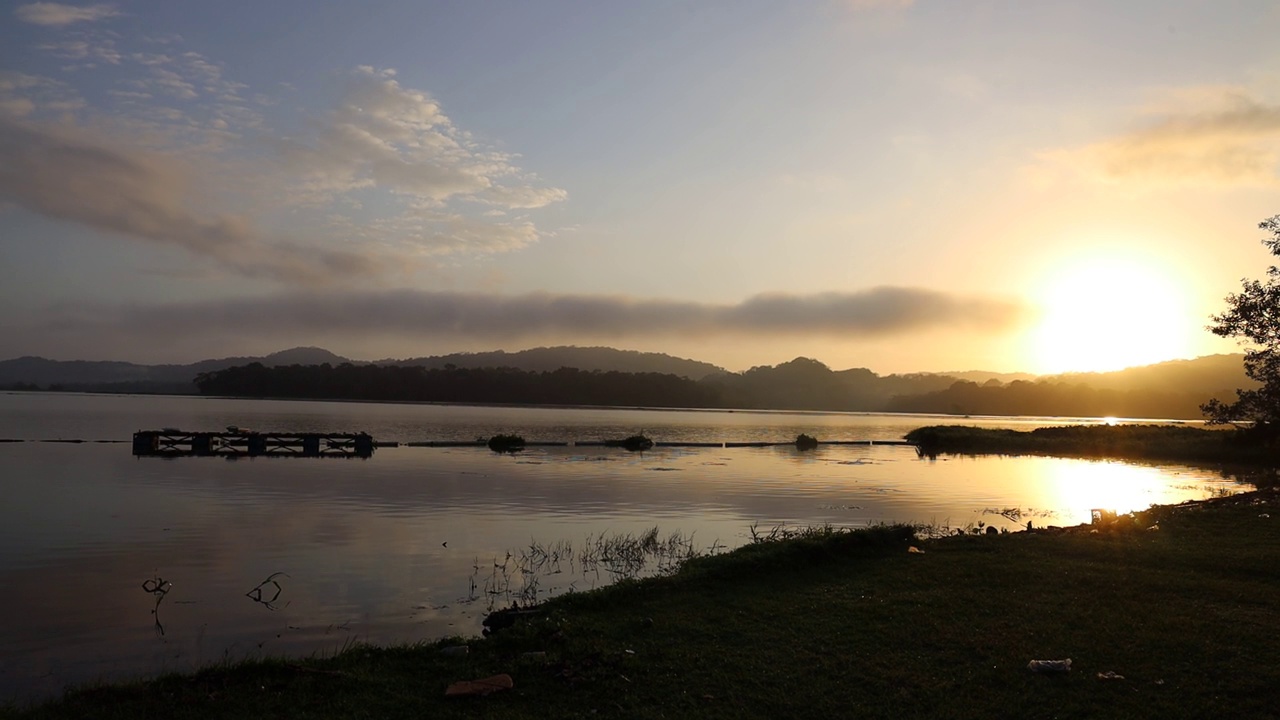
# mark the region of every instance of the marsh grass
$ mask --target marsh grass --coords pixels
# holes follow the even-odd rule
[[[580,545],[564,539],[547,544],[534,539],[526,547],[507,551],[503,559],[494,558],[485,564],[475,559],[465,602],[483,601],[488,611],[507,605],[529,606],[563,593],[592,589],[613,582],[674,573],[688,560],[723,550],[717,541],[705,550],[698,550],[693,536],[675,532],[662,537],[657,526],[640,533],[605,533],[587,536]]]

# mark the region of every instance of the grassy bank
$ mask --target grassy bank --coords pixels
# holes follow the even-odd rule
[[[1245,431],[1165,425],[1092,425],[1087,426],[1044,427],[1026,431],[955,426],[932,426],[919,428],[907,434],[906,439],[917,444],[925,454],[1036,454],[1053,456],[1229,464],[1280,464],[1280,449],[1273,444],[1260,442]]]
[[[750,545],[729,554],[690,561],[674,576],[612,586],[595,592],[561,597],[489,638],[465,640],[469,653],[445,652],[438,646],[354,649],[335,658],[242,664],[140,684],[87,689],[13,717],[530,717],[818,717],[921,718],[958,717],[1152,718],[1273,717],[1280,678],[1280,616],[1274,609],[1280,590],[1280,494],[1268,491],[1192,505],[1156,508],[1105,527],[914,540],[906,527],[814,534],[804,538]],[[445,698],[449,682],[508,673],[515,687],[484,697]],[[1028,660],[1068,658],[1074,663],[1067,675],[1045,676],[1027,670]],[[1124,679],[1100,679],[1108,671]]]

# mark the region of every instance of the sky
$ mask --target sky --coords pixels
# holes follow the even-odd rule
[[[1246,0],[1145,0],[1089,2],[890,0],[571,2],[436,2],[428,0],[122,1],[100,3],[0,2],[0,357],[182,362],[312,345],[363,360],[568,344],[667,352],[739,370],[802,356],[883,373],[960,370],[1051,372],[1105,370],[1239,349],[1205,329],[1243,278],[1261,278],[1270,262],[1257,224],[1280,210],[1280,3]]]

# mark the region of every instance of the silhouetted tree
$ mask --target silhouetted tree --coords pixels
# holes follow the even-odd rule
[[[1215,335],[1239,338],[1250,346],[1245,349],[1244,367],[1246,376],[1262,384],[1258,389],[1238,389],[1236,402],[1224,402],[1215,398],[1200,407],[1211,424],[1250,424],[1258,433],[1270,437],[1280,432],[1280,269],[1273,265],[1267,269],[1266,281],[1244,279],[1242,291],[1227,296],[1228,311],[1212,317],[1214,324],[1209,328]],[[1263,243],[1273,255],[1280,256],[1280,214],[1263,221],[1259,227],[1271,234]]]

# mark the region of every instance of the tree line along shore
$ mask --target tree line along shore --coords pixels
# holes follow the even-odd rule
[[[200,394],[233,397],[387,401],[671,407],[718,409],[758,409],[994,415],[1051,415],[1073,417],[1146,417],[1200,419],[1200,406],[1215,394],[1205,389],[1182,390],[1146,387],[1139,389],[1100,388],[1063,380],[978,383],[946,376],[878,376],[866,370],[833,371],[817,361],[802,358],[777,366],[757,368],[741,373],[712,374],[697,380],[665,373],[580,370],[566,367],[546,372],[490,367],[440,367],[338,364],[274,366],[253,363],[199,374],[194,381]]]

